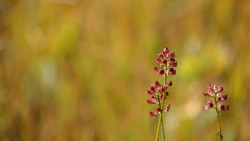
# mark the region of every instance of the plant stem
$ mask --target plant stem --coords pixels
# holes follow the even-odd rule
[[[161,115],[163,114],[160,114],[159,120],[158,123],[158,127],[156,137],[156,141],[158,141],[160,128],[162,120],[162,116]]]
[[[218,127],[220,139],[220,141],[222,141],[223,138],[221,130],[220,119],[218,107],[217,101],[215,96],[214,98],[216,107],[215,107],[217,114],[218,123]]]
[[[161,119],[162,121],[161,120],[162,124],[162,133],[163,141],[165,141],[165,134],[164,127],[163,118]],[[162,99],[161,112],[161,117],[162,115],[163,109],[165,97],[165,94],[164,94]],[[165,72],[164,77],[164,88],[166,86],[167,76]],[[164,68],[165,70],[166,72],[166,68]]]
[[[162,114],[160,110],[160,114],[158,124],[157,132],[156,137],[156,141],[158,141],[159,137],[159,132],[160,134],[159,130],[160,132],[160,128],[162,121]],[[159,103],[159,107],[161,107],[161,103],[159,95],[158,94],[158,98],[157,96]]]
[[[162,131],[163,141],[165,141],[165,134],[164,127],[163,118],[161,119],[162,121],[161,120],[162,126]]]

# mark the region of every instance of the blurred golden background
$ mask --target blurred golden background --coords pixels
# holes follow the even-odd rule
[[[169,78],[173,81],[168,102],[172,106],[170,111],[164,117],[166,136],[167,141],[214,141],[218,139],[216,135],[217,127],[217,119],[215,110],[203,111],[202,106],[207,102],[202,93],[206,91],[209,83],[224,86],[225,91],[228,95],[228,103],[231,107],[229,112],[221,113],[222,127],[225,141],[250,141],[250,84],[250,2],[246,0],[172,0],[150,0],[146,1],[140,0],[26,0],[0,0],[0,141],[7,141],[103,141],[150,141],[155,139],[158,119],[148,117],[148,112],[157,108],[146,103],[148,96],[146,91],[155,80],[163,81],[153,70],[154,66],[158,65],[155,61],[156,55],[167,45],[171,51],[176,51],[178,64],[176,76]]]

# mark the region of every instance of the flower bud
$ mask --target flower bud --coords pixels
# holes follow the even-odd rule
[[[223,87],[219,87],[218,90],[220,92],[224,91],[223,90]]]
[[[163,53],[166,54],[170,51],[169,50],[167,47],[163,49]]]
[[[153,116],[157,117],[157,113],[155,112],[149,112],[150,117],[154,117]]]
[[[172,86],[172,81],[167,81],[167,85],[166,83],[167,86]]]
[[[170,104],[168,104],[165,109],[164,111],[167,112],[170,110]]]
[[[150,96],[151,95],[154,93],[150,90],[147,90],[147,92]]]
[[[209,96],[209,94],[210,93],[207,92],[203,93],[205,97]]]
[[[159,76],[160,75],[163,75],[164,74],[164,70],[162,69],[158,71]]]
[[[214,106],[213,102],[210,100],[208,100],[207,104],[209,108],[213,108]]]
[[[167,62],[167,60],[165,58],[163,61],[162,59],[162,64],[164,64],[164,66]]]
[[[159,70],[159,68],[158,67],[154,67],[154,71],[158,72]]]
[[[218,105],[220,106],[218,106],[220,110],[221,111],[225,111],[226,109],[225,105],[221,104]]]
[[[163,95],[164,94],[160,94],[159,96],[161,100],[163,96]]]
[[[176,57],[175,52],[172,52],[170,55],[171,59],[172,58]]]
[[[171,75],[175,75],[176,74],[176,70],[172,69],[174,68],[170,68],[167,70],[167,74]]]
[[[160,93],[161,93],[165,91],[165,88],[162,86],[157,89]]]
[[[152,85],[153,86],[156,88],[156,87],[160,86],[160,82],[159,81],[155,81]]]
[[[168,92],[165,92],[165,97],[166,97],[170,94]]]
[[[203,108],[204,110],[208,110],[208,106],[204,105]]]
[[[159,108],[158,106],[156,110],[158,111],[156,112],[158,112],[162,111],[161,110],[160,106]]]

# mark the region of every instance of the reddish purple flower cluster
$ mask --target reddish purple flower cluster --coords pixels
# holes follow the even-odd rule
[[[160,70],[158,67],[154,67],[154,70],[158,72],[159,75],[163,75],[165,73],[168,75],[174,75],[176,74],[176,70],[173,69],[173,67],[177,67],[177,63],[175,59],[173,59],[177,56],[175,56],[175,52],[169,53],[169,49],[164,47],[163,52],[159,53],[157,57],[156,58],[156,62],[159,62],[160,64],[160,68],[161,66]],[[163,69],[166,67],[168,69]]]
[[[165,87],[161,85],[159,81],[156,81],[151,85],[150,90],[147,90],[148,94],[151,96],[150,99],[147,99],[147,103],[150,104],[157,104],[159,105],[156,109],[157,112],[161,112],[161,108],[160,106],[162,103],[164,97],[164,100],[166,100],[168,95],[168,92],[165,90],[167,90],[167,86],[165,86]],[[152,116],[156,116],[157,118],[157,113],[155,112],[149,112],[149,114],[152,118]],[[170,104],[168,104],[166,108],[164,110],[165,112],[169,111],[170,107]],[[172,81],[167,81],[170,82],[172,83]]]
[[[223,87],[219,87],[216,85],[211,85],[211,83],[208,87],[208,91],[204,93],[204,96],[207,97],[213,97],[214,99],[215,104],[209,99],[206,106],[205,104],[203,107],[204,110],[207,110],[211,108],[218,108],[220,112],[221,111],[224,111],[229,110],[229,106],[227,105],[219,104],[218,106],[218,102],[222,102],[227,100],[227,95],[223,95]]]
[[[167,98],[168,94],[169,95],[167,91],[166,91],[169,86],[172,86],[172,81],[167,81],[166,83],[167,76],[176,74],[176,69],[175,71],[173,67],[177,67],[177,63],[175,59],[175,53],[169,53],[169,49],[164,47],[163,52],[159,53],[157,57],[156,58],[156,62],[158,62],[160,63],[160,67],[154,67],[154,69],[159,75],[163,75],[164,77],[164,85],[161,85],[159,81],[155,81],[151,86],[149,90],[147,90],[147,93],[150,95],[150,99],[147,99],[147,103],[150,104],[158,104],[158,107],[156,108],[156,112],[149,112],[149,115],[152,117],[157,117],[157,112],[160,114],[163,112],[168,112],[170,109],[170,104],[167,105],[163,110],[164,102]]]

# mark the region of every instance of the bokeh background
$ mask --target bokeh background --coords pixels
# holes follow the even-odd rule
[[[171,104],[171,111],[164,116],[166,139],[170,141],[214,141],[219,139],[215,134],[217,130],[217,123],[216,112],[212,110],[204,112],[201,106],[207,102],[203,95],[209,83],[224,86],[225,91],[228,95],[228,103],[231,109],[221,115],[223,135],[226,141],[250,141],[250,135],[250,45],[250,2],[245,0],[142,0],[6,0],[0,0],[0,140],[5,141],[126,141],[149,141],[155,139],[158,119],[148,117],[148,112],[157,108],[146,103],[148,96],[146,91],[155,79],[162,82],[163,78],[159,76],[153,71],[153,67],[159,65],[155,61],[156,55],[167,45],[171,51],[176,51],[178,64],[177,75],[170,78],[174,85],[169,89],[170,95],[167,102]]]

